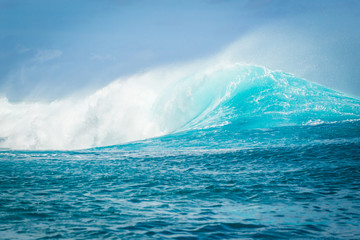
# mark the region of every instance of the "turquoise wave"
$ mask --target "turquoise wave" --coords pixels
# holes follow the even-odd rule
[[[191,131],[195,131],[221,128],[221,132],[237,132],[246,130],[282,127],[326,124],[360,119],[360,100],[283,72],[270,70],[264,67],[239,64],[232,64],[205,70],[200,70],[195,74],[189,74],[184,78],[177,79],[176,75],[159,82],[159,86],[150,85],[146,80],[154,81],[153,77],[161,74],[148,75],[151,77],[134,77],[126,81],[117,81],[84,98],[65,99],[49,103],[34,103],[30,102],[12,103],[5,98],[0,98],[0,138],[0,149],[46,150],[51,149],[64,150],[83,149],[120,144],[161,136],[165,138],[171,134],[184,132],[196,138]],[[224,136],[215,135],[218,141],[223,141]],[[233,138],[235,142],[240,137],[235,134]],[[186,68],[182,74],[187,73]]]
[[[287,146],[301,147],[306,146],[349,143],[357,145],[360,141],[360,100],[284,72],[270,70],[264,67],[235,64],[203,75],[192,76],[173,83],[157,101],[154,106],[154,113],[158,116],[158,120],[163,126],[168,127],[169,133],[159,137],[117,145],[105,147],[97,149],[113,150],[163,152],[169,151],[173,152],[194,150],[198,152],[212,150],[217,151],[262,148],[279,148]]]
[[[305,125],[360,119],[360,100],[320,85],[281,71],[273,71],[264,67],[248,65],[236,64],[216,70],[210,73],[186,78],[172,84],[155,104],[154,111],[159,118],[161,124],[174,132],[196,129],[201,129],[227,125],[231,125],[245,129],[265,128],[282,126]]]

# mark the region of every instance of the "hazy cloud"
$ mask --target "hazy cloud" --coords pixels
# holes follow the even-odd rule
[[[41,63],[45,62],[58,58],[62,55],[62,51],[58,50],[45,49],[41,49],[40,51],[39,49],[35,56],[32,60],[35,62],[37,62]]]
[[[109,54],[108,55],[92,54],[91,58],[92,60],[105,61],[112,61],[116,60],[116,57],[113,56]]]
[[[16,52],[20,54],[21,54],[31,51],[31,48],[29,48],[23,45],[17,45],[16,48]]]
[[[7,57],[6,56],[6,54],[1,52],[0,53],[0,59]]]

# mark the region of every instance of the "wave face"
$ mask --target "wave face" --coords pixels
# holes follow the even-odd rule
[[[356,119],[360,119],[360,100],[348,97],[341,93],[331,90],[319,85],[280,71],[272,71],[263,67],[236,64],[229,67],[219,69],[207,74],[189,77],[176,83],[165,91],[168,93],[163,95],[157,103],[156,112],[163,117],[162,123],[177,131],[204,128],[227,125],[232,125],[246,129],[325,123]]]
[[[10,103],[4,98],[0,103],[1,108],[0,121],[2,128],[0,132],[0,147],[15,149],[78,149],[111,145],[163,135],[170,133],[211,128],[227,125],[227,128],[245,129],[271,128],[285,126],[310,125],[360,119],[360,101],[319,85],[280,71],[272,71],[263,67],[238,64],[231,64],[204,71],[157,85],[156,86],[135,77],[126,81],[117,81],[89,96],[83,99],[67,99],[50,103]]]

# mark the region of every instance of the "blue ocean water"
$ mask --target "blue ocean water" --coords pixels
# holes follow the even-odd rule
[[[73,151],[39,151],[1,150],[0,155],[0,239],[244,239],[360,239],[360,100],[282,72],[269,70],[258,66],[233,65],[200,78],[190,77],[174,84],[153,104],[153,111],[157,114],[160,123],[172,130],[168,135],[123,144]]]

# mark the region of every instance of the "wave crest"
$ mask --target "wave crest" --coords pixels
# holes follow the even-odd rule
[[[254,128],[273,127],[289,125],[301,125],[313,121],[330,122],[360,118],[360,101],[333,90],[324,87],[289,74],[278,71],[272,71],[264,67],[249,65],[235,64],[217,70],[211,73],[193,77],[182,80],[172,86],[168,93],[164,95],[158,103],[159,115],[166,118],[162,119],[163,124],[172,123],[177,130],[184,130],[234,124],[246,128]],[[192,112],[188,113],[190,108]]]

